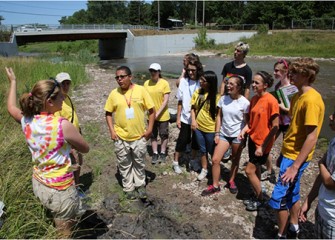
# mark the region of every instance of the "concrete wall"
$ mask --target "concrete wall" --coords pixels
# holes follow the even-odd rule
[[[144,36],[134,37],[130,31],[128,31],[126,43],[125,56],[126,58],[135,57],[139,57],[156,56],[188,51],[195,47],[194,38],[197,37],[197,34],[182,34],[162,35]],[[253,36],[257,32],[253,31],[247,31],[243,32],[236,32],[214,33],[207,33],[208,39],[214,39],[216,44],[224,43],[228,43],[232,42],[237,41],[241,38],[249,38]]]
[[[99,56],[101,60],[107,60],[111,59],[124,58],[125,52],[126,43],[126,39],[124,38],[114,38],[112,39],[99,39]]]
[[[11,38],[11,42],[0,42],[0,56],[8,57],[13,56],[17,56],[18,54],[18,47],[17,45],[15,35],[12,40]]]

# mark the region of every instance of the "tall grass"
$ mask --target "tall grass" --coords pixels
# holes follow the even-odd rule
[[[251,46],[248,55],[259,55],[261,56],[266,55],[292,57],[308,57],[329,58],[333,58],[335,55],[335,32],[300,31],[290,31],[286,32],[274,32],[271,34],[258,34],[248,39],[242,39],[240,40],[245,41]],[[230,44],[220,44],[210,49],[214,49],[229,54],[233,54],[235,42]]]
[[[56,237],[54,228],[51,219],[46,217],[46,212],[33,194],[31,180],[32,170],[31,155],[26,145],[20,125],[15,122],[9,115],[6,109],[6,100],[9,84],[5,72],[5,66],[12,67],[15,72],[17,78],[18,92],[18,97],[24,92],[29,92],[36,81],[54,76],[59,72],[63,71],[67,72],[71,75],[74,87],[84,82],[88,81],[83,64],[67,62],[65,63],[53,63],[43,60],[28,58],[14,58],[10,59],[4,58],[0,58],[0,102],[1,106],[0,113],[0,198],[5,204],[4,224],[0,230],[0,238],[52,238]]]

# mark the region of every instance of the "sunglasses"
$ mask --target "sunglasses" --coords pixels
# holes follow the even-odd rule
[[[149,72],[153,72],[154,73],[158,72],[158,70],[150,69],[149,68]]]
[[[50,77],[49,80],[53,80],[54,82],[53,88],[51,90],[47,96],[46,100],[47,99],[49,99],[54,92],[57,86],[58,87],[60,88],[60,83],[59,85],[58,80],[57,82],[54,78]]]
[[[115,76],[115,79],[118,80],[123,79],[128,76],[130,75],[118,75],[120,76]]]
[[[280,61],[279,59],[277,63],[281,64],[285,64],[284,65],[287,70],[289,67],[287,61],[284,59],[280,59]]]

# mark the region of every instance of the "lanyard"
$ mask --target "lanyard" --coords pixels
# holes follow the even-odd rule
[[[123,94],[125,99],[129,109],[131,107],[131,103],[132,95],[134,86],[132,83],[131,85],[130,89],[131,87],[131,92],[129,100],[129,102],[125,95],[126,93]]]
[[[188,79],[188,88],[190,96],[191,98],[194,92],[198,87],[198,81],[195,81],[195,86],[192,92],[191,90],[190,86],[191,88],[190,83],[190,79]]]

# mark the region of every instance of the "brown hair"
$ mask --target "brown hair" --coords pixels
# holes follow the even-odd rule
[[[41,112],[45,107],[45,103],[48,98],[54,100],[61,91],[60,85],[54,80],[39,80],[34,86],[31,92],[29,93],[24,93],[21,97],[19,102],[21,107],[22,113],[25,117],[31,117],[37,114],[40,114]]]
[[[260,71],[258,72],[254,75],[258,75],[262,78],[263,82],[264,83],[268,85],[267,89],[268,88],[271,88],[274,82],[274,79],[273,78],[268,72],[264,71]]]
[[[316,76],[319,72],[319,65],[311,58],[298,58],[290,65],[289,70],[290,73],[297,74],[295,73],[301,74],[305,77],[308,78],[309,83],[313,83],[315,81],[316,77]]]

